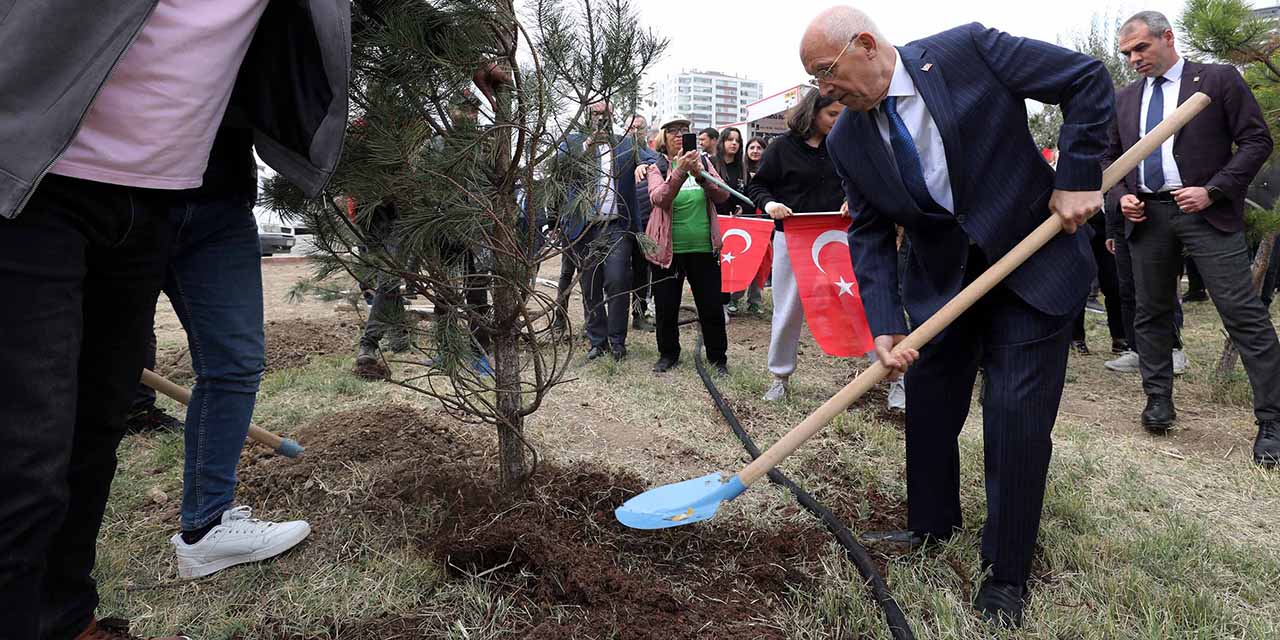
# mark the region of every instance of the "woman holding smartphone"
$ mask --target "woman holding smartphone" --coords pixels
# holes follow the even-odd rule
[[[718,374],[727,375],[727,337],[720,299],[721,275],[718,256],[721,244],[721,234],[716,214],[716,205],[729,199],[729,193],[705,178],[704,174],[718,179],[719,175],[697,148],[695,137],[689,134],[690,121],[682,115],[668,116],[661,124],[661,134],[655,150],[659,155],[658,162],[647,167],[648,194],[653,208],[645,232],[658,246],[647,258],[656,266],[653,275],[656,335],[660,357],[654,367],[654,372],[665,372],[678,363],[680,352],[678,317],[685,279],[689,281],[700,321],[707,358]]]
[[[803,315],[798,288],[787,249],[783,222],[795,211],[812,212],[843,210],[844,196],[840,180],[825,147],[825,138],[843,110],[843,105],[810,89],[787,115],[788,134],[774,140],[765,151],[758,171],[748,184],[748,194],[759,208],[775,220],[773,247],[773,309],[768,364],[773,380],[763,399],[767,401],[782,401],[788,394],[788,381],[795,368]]]

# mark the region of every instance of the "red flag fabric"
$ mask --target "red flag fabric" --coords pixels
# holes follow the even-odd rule
[[[848,219],[838,215],[824,216],[798,216],[785,219],[785,238],[806,321],[819,346],[826,354],[839,357],[860,357],[873,349],[873,341],[853,269],[847,237]]]
[[[770,220],[725,216],[719,216],[719,222],[722,235],[722,245],[720,257],[722,280],[722,292],[731,293],[747,289],[760,268],[761,263],[769,248],[773,224]]]

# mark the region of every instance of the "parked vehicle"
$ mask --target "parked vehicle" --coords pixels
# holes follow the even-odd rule
[[[258,224],[261,255],[265,257],[280,253],[285,254],[290,253],[296,242],[295,229],[291,226],[285,224],[276,212],[257,206],[254,211]]]

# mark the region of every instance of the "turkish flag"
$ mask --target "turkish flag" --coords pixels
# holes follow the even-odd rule
[[[840,357],[861,357],[873,349],[873,341],[853,269],[847,237],[848,218],[838,215],[788,217],[785,222],[785,238],[806,321],[820,348],[828,355]]]
[[[746,290],[757,274],[770,245],[771,236],[774,226],[772,221],[759,219],[725,216],[718,216],[719,224],[722,234],[722,244],[720,258],[722,281],[722,292],[729,293]]]

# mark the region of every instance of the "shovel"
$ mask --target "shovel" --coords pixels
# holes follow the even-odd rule
[[[248,434],[249,439],[261,444],[286,457],[296,458],[302,454],[305,449],[297,441],[279,436],[250,423]],[[141,382],[148,387],[159,392],[185,406],[189,404],[191,396],[190,390],[180,386],[148,369],[143,368]]]
[[[877,361],[864,371],[756,459],[735,474],[716,472],[694,479],[655,488],[632,498],[616,509],[615,515],[621,524],[638,529],[659,529],[689,524],[709,519],[714,516],[721,503],[737,497],[889,374],[889,369]],[[1033,254],[1061,232],[1062,224],[1057,215],[1051,215],[1040,226],[901,342],[894,350],[920,349],[999,283]],[[1197,92],[1111,165],[1103,174],[1102,191],[1106,192],[1211,102],[1207,95]]]

